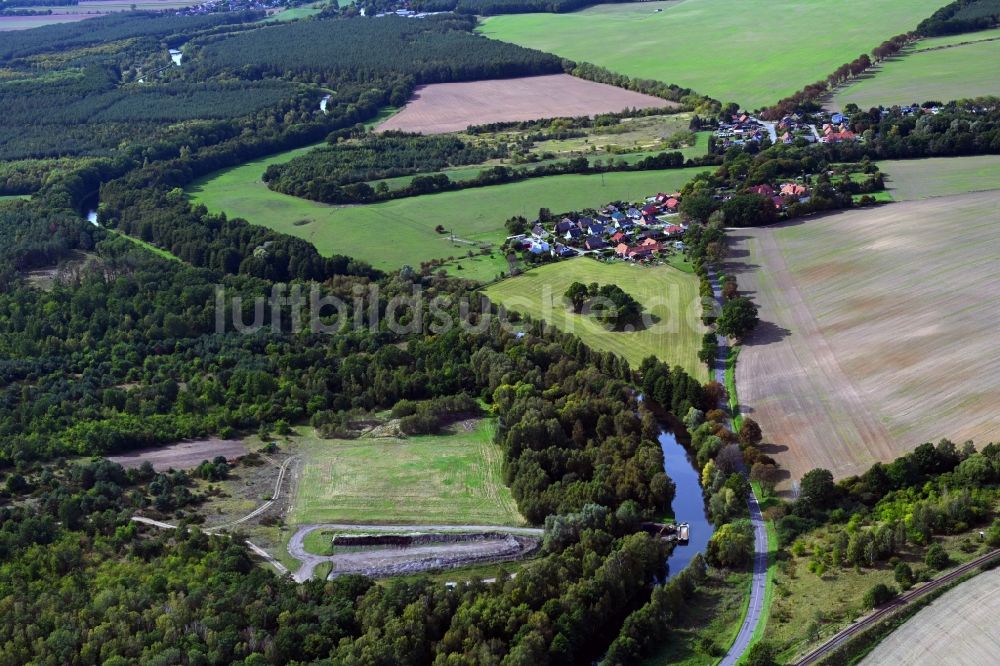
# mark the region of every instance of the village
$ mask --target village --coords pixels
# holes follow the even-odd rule
[[[788,115],[775,122],[763,121],[744,111],[732,115],[729,122],[721,122],[714,133],[718,146],[724,151],[734,146],[742,146],[752,143],[761,144],[766,137],[772,145],[782,143],[787,145],[795,143],[799,139],[808,144],[819,143],[836,143],[861,140],[848,127],[846,117],[841,113],[825,114],[815,117],[799,113]]]

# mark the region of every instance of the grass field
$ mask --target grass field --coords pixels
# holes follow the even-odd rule
[[[494,186],[415,197],[362,206],[336,207],[271,191],[260,179],[268,164],[284,162],[309,149],[303,148],[261,159],[215,173],[192,184],[187,191],[193,201],[205,204],[208,209],[311,241],[323,255],[342,253],[364,260],[381,269],[391,269],[436,258],[462,257],[479,242],[499,244],[507,234],[503,223],[515,214],[534,219],[542,206],[560,212],[599,206],[616,199],[639,199],[659,191],[675,191],[703,168],[582,175],[553,176]],[[433,231],[438,224],[470,243],[451,242],[448,236]]]
[[[401,523],[517,525],[525,523],[501,477],[501,453],[492,440],[494,425],[490,420],[476,421],[468,432],[458,424],[453,434],[395,439],[324,440],[311,433],[296,439],[296,449],[302,457],[301,474],[289,520],[293,524],[332,522],[363,523]]]
[[[914,29],[919,21],[947,2],[943,0],[845,0],[834,7],[821,0],[793,0],[776,5],[765,0],[689,0],[681,1],[602,5],[567,14],[522,14],[486,18],[481,32],[491,37],[551,52],[574,60],[591,62],[633,77],[651,78],[681,85],[725,102],[734,101],[751,108],[767,105],[827,75],[841,65],[870,50],[889,37]]]
[[[485,292],[493,302],[502,304],[510,310],[546,320],[562,330],[573,332],[592,348],[621,354],[636,368],[644,358],[653,355],[672,365],[678,364],[701,380],[708,380],[708,370],[697,358],[705,328],[701,324],[697,277],[666,266],[648,267],[617,261],[606,263],[587,258],[577,258],[536,268],[488,287]],[[574,313],[566,305],[563,295],[570,284],[577,281],[584,283],[615,284],[641,302],[650,313],[660,319],[649,328],[637,331],[608,331],[592,318]]]
[[[1000,568],[984,572],[949,591],[922,610],[885,639],[860,663],[864,666],[876,666],[881,664],[950,663],[987,664],[996,662],[998,646],[995,621],[1000,615]]]
[[[862,603],[864,592],[879,582],[895,586],[892,568],[884,564],[876,568],[828,566],[821,577],[808,569],[815,543],[828,544],[829,526],[801,538],[805,546],[805,554],[788,560],[779,565],[775,581],[775,591],[764,639],[777,646],[779,653],[778,663],[794,663],[794,657],[814,648],[864,614]],[[962,534],[935,539],[948,553],[953,567],[974,558],[981,544],[977,530]],[[910,544],[897,555],[915,570],[924,569],[923,558],[927,548]],[[916,664],[920,663],[983,664],[992,662],[967,661],[899,660],[890,659],[869,663],[886,664]],[[938,640],[937,633],[925,624],[921,629],[927,633],[929,641]],[[829,553],[829,545],[821,545],[824,552]],[[825,538],[819,542],[815,537]]]
[[[971,97],[1000,94],[1000,41],[995,35],[990,41],[978,41],[952,46],[926,46],[923,41],[901,56],[882,63],[871,73],[837,92],[830,107],[839,109],[850,102],[864,109],[882,105],[889,106],[897,104],[920,103],[929,100],[946,101]],[[960,35],[967,40],[976,36]]]
[[[687,604],[683,613],[672,626],[668,637],[664,642],[663,648],[642,662],[642,666],[712,666],[720,660],[706,651],[700,642],[707,637],[719,650],[727,650],[736,637],[742,623],[743,609],[748,598],[749,574],[744,572],[724,572],[714,568],[709,570],[708,580],[701,586],[693,599]]]
[[[993,212],[1000,203],[1000,190],[897,204],[730,234],[732,256],[728,269],[759,306],[762,323],[742,347],[735,376],[743,409],[762,425],[765,440],[775,445],[770,453],[795,481],[815,466],[830,469],[837,478],[865,471],[873,462],[890,460],[925,441],[973,439],[982,444],[1000,437],[1000,359],[995,350],[995,333],[1000,325],[1000,293],[989,286],[1000,282],[1000,263],[995,261],[1000,232]]]
[[[1000,189],[1000,156],[994,155],[885,161],[878,163],[878,167],[886,176],[887,189],[892,198],[899,201],[914,200],[994,189]]]

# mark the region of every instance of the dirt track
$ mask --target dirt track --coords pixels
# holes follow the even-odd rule
[[[1000,356],[995,352],[996,332],[1000,327],[1000,262],[995,261],[1000,234],[994,211],[1000,204],[1000,190],[891,205],[874,210],[849,212],[760,229],[731,230],[731,256],[728,269],[759,306],[762,324],[743,348],[737,366],[737,386],[744,411],[762,425],[766,441],[776,444],[769,451],[796,481],[810,468],[825,467],[839,478],[864,471],[877,460],[889,460],[925,441],[974,439],[981,445],[1000,436]]]
[[[659,98],[577,78],[566,74],[466,82],[433,84],[418,87],[406,108],[377,127],[378,131],[395,130],[433,134],[461,131],[470,125],[557,117],[578,116],[621,111],[627,108],[660,108],[677,107],[676,103]]]
[[[205,460],[211,461],[215,456],[223,456],[230,459],[246,455],[247,450],[242,441],[212,438],[191,442],[181,442],[167,446],[142,449],[115,456],[108,456],[109,460],[118,463],[127,468],[136,468],[148,460],[156,471],[163,471],[170,468],[179,469],[188,469],[196,467]]]

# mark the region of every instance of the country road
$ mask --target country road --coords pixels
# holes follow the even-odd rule
[[[275,487],[270,500],[266,501],[260,506],[246,515],[234,521],[221,525],[205,528],[205,532],[215,532],[241,524],[258,516],[266,511],[279,499],[282,485],[289,464],[298,459],[298,456],[291,456],[283,462],[279,468],[278,476],[275,483]]]
[[[306,535],[318,529],[401,533],[410,532],[502,532],[516,535],[541,537],[545,531],[539,528],[528,528],[474,525],[391,525],[326,523],[328,524],[312,524],[301,526],[292,536],[288,544],[288,551],[291,556],[301,562],[299,569],[292,576],[298,583],[311,579],[316,566],[324,562],[333,561],[333,556],[314,555],[305,550],[304,541]],[[451,550],[455,546],[449,546]]]
[[[884,606],[836,634],[820,647],[804,656],[796,662],[793,666],[805,666],[816,663],[840,647],[856,635],[864,631],[911,602],[944,585],[951,583],[981,566],[1000,556],[1000,549],[995,549],[918,588],[898,597]]]
[[[752,488],[747,499],[751,523],[754,534],[754,553],[750,597],[747,613],[734,642],[723,659],[719,662],[720,666],[735,666],[749,649],[753,635],[762,619],[763,607],[766,590],[769,546],[767,532],[756,495]],[[725,387],[725,370],[729,352],[728,340],[723,336],[717,334],[718,350],[714,371],[716,381]],[[722,307],[721,289],[715,271],[710,268],[708,272],[716,302]]]

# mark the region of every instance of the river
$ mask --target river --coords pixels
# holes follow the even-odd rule
[[[89,210],[86,216],[86,220],[95,226],[100,226],[98,222],[98,215],[96,210]]]
[[[665,472],[675,484],[676,492],[672,505],[675,521],[686,522],[690,525],[690,541],[686,544],[677,544],[667,561],[669,577],[683,570],[697,553],[704,553],[708,542],[715,529],[707,515],[700,482],[700,476],[683,445],[678,442],[673,432],[664,428],[658,438],[663,452]]]
[[[178,49],[169,49],[168,51],[171,59],[176,66],[180,66],[183,58],[183,53]]]
[[[327,113],[327,106],[330,99],[331,95],[327,94],[321,99],[319,107],[324,114]]]

